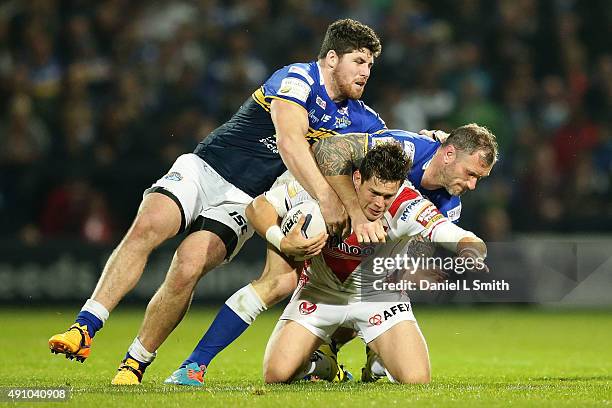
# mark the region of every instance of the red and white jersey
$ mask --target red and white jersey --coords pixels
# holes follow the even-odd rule
[[[371,300],[380,296],[380,292],[375,291],[374,283],[394,273],[396,268],[386,269],[376,258],[393,258],[405,254],[409,241],[416,236],[421,236],[427,241],[435,241],[437,229],[445,223],[449,222],[430,201],[425,198],[406,180],[400,188],[388,210],[384,214],[382,222],[387,234],[387,242],[379,244],[358,244],[354,232],[341,242],[335,237],[331,237],[320,255],[312,258],[301,279],[301,298],[310,292],[313,302],[319,301],[343,304]],[[293,179],[279,184],[265,194],[266,199],[273,205],[281,218],[294,206],[305,200],[313,200],[297,181]]]

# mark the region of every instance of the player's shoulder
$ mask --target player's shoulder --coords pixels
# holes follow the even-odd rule
[[[432,152],[436,150],[440,143],[426,136],[416,133],[404,130],[396,129],[385,129],[381,131],[370,135],[368,143],[369,147],[373,147],[380,143],[399,142],[403,147],[405,152],[411,159],[415,161],[420,158],[422,159],[431,155]]]
[[[345,111],[352,122],[359,124],[359,128],[370,133],[378,132],[386,129],[386,125],[384,121],[377,112],[366,104],[361,100],[355,100],[349,99],[346,106]]]
[[[400,209],[406,207],[407,203],[421,201],[424,199],[421,193],[407,180],[405,180],[400,187],[391,205],[388,210],[388,213],[393,217],[395,217]]]
[[[462,209],[462,205],[460,197],[456,196],[451,196],[440,205],[440,210],[448,219],[454,223],[458,222],[460,218]]]
[[[355,100],[349,99],[347,104],[349,116],[353,117],[357,115],[364,117],[371,120],[375,119],[378,120],[382,120],[377,112],[372,108],[366,104],[361,100]]]
[[[266,83],[270,85],[279,84],[285,78],[291,77],[299,79],[305,82],[310,86],[312,86],[319,80],[319,72],[315,62],[310,62],[308,63],[293,63],[285,66],[279,69],[272,74]]]
[[[416,145],[422,145],[433,146],[440,143],[427,136],[421,135],[417,133],[405,130],[397,129],[386,129],[373,136],[380,138],[384,138],[393,139],[399,141],[408,141]]]

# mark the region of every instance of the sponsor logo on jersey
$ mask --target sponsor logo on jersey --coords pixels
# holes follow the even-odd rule
[[[284,96],[291,97],[299,100],[305,103],[307,99],[311,89],[309,85],[305,82],[297,78],[287,77],[282,80],[279,89],[278,94]]]
[[[322,117],[321,121],[324,123],[328,122],[331,118],[331,116],[326,114],[325,113]]]
[[[416,220],[420,224],[427,229],[434,225],[438,220],[445,218],[433,204],[429,204],[422,209],[417,215]]]
[[[369,318],[369,321],[370,325],[375,326],[382,324],[382,316],[379,314],[375,314]]]
[[[315,109],[312,109],[308,112],[308,116],[313,125],[314,124],[318,123],[320,119],[315,116]]]
[[[382,316],[379,314],[372,315],[369,319],[369,323],[373,326],[382,324],[382,322],[387,320],[402,312],[410,312],[410,303],[399,303],[384,310]]]
[[[349,115],[348,106],[345,106],[345,107],[338,109],[338,113],[342,114],[340,115],[344,115],[348,116]]]
[[[300,275],[299,280],[298,287],[302,288],[309,282],[309,278],[307,274],[306,274],[304,270],[302,270],[302,272]]]
[[[351,121],[348,117],[344,116],[340,116],[342,117],[335,117],[335,120],[334,127],[342,129],[347,127],[351,125],[352,122]]]
[[[260,143],[264,144],[266,148],[267,148],[274,153],[278,154],[279,153],[276,142],[276,137],[274,136],[270,136],[266,138],[264,138],[259,140]]]
[[[447,211],[447,217],[451,222],[454,221],[459,220],[462,208],[461,204],[458,205],[458,206],[454,208]]]
[[[423,203],[423,199],[421,197],[417,197],[419,198],[408,201],[400,218],[402,220],[400,221],[408,222],[408,220],[412,212],[415,208],[416,207]]]
[[[165,179],[173,181],[179,181],[183,178],[181,174],[177,172],[171,172],[164,176],[164,180]]]
[[[359,257],[365,257],[369,256],[373,254],[375,250],[375,245],[361,244],[357,243],[355,235],[351,234],[346,240],[339,242],[341,240],[337,236],[333,236],[329,238],[328,243],[328,247],[339,251],[344,253],[348,255]]]
[[[300,314],[305,315],[311,314],[312,313],[317,309],[317,305],[308,301],[302,301],[299,306],[299,310]]]
[[[370,256],[374,253],[375,247],[372,245],[364,246],[356,245],[352,245],[346,242],[341,242],[337,247],[338,250],[347,254],[355,256],[364,257]]]
[[[319,96],[317,96],[315,101],[317,102],[315,103],[323,109],[327,108],[326,107],[326,101],[325,101]]]

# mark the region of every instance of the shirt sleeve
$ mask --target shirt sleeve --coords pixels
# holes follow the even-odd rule
[[[308,105],[309,99],[313,93],[312,87],[315,82],[305,69],[298,66],[290,66],[286,73],[270,79],[265,86],[265,99],[282,99],[299,105],[306,109]]]
[[[437,228],[444,223],[448,222],[448,219],[442,215],[435,205],[430,201],[426,199],[415,189],[405,187],[390,208],[397,207],[389,224],[390,228],[389,235],[391,239],[398,239],[417,235],[421,235],[431,241],[432,235]]]
[[[365,122],[366,133],[375,133],[386,129],[386,124],[379,114],[371,108],[364,103],[363,105],[365,109],[366,114],[365,118],[366,124]]]
[[[286,183],[280,184],[264,193],[266,199],[275,209],[280,218],[284,217],[289,210],[298,204],[304,201],[313,199],[297,180],[294,179]]]
[[[279,217],[283,217],[289,210],[290,201],[288,198],[288,184],[281,184],[264,193],[264,196],[269,203],[274,207]]]

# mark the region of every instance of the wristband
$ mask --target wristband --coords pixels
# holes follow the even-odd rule
[[[266,232],[266,240],[280,251],[281,251],[281,241],[285,236],[278,225],[272,225]]]

